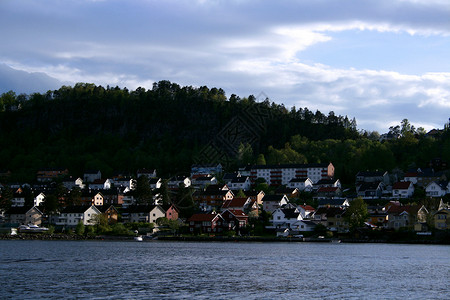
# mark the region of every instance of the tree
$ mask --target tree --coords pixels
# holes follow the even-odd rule
[[[152,191],[150,186],[149,179],[145,176],[141,175],[137,180],[134,181],[135,190],[134,188],[134,195],[136,198],[138,203],[141,204],[153,204],[153,198]]]
[[[243,190],[241,188],[236,195],[235,197],[240,198],[245,198],[246,196]]]
[[[85,231],[85,226],[83,222],[83,221],[80,220],[77,225],[75,229],[75,233],[78,235],[83,235]]]
[[[12,204],[11,199],[13,198],[13,194],[11,189],[7,187],[5,188],[4,188],[0,196],[0,210],[6,210],[10,209]]]
[[[355,231],[358,228],[363,227],[365,222],[366,222],[369,215],[367,209],[367,205],[361,197],[359,197],[351,201],[349,206],[344,214],[344,218],[348,223],[351,231]]]
[[[259,165],[266,165],[266,160],[264,156],[264,154],[259,154],[257,158],[256,164]]]

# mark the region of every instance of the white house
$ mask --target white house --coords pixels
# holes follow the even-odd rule
[[[231,180],[231,181],[228,185],[231,190],[241,190],[246,191],[250,190],[251,186],[251,182],[249,177],[247,176],[240,176],[242,177],[237,177]]]
[[[123,222],[125,223],[129,222],[133,223],[136,222],[155,223],[158,218],[165,217],[165,211],[161,206],[157,205],[134,205],[130,206],[123,210],[122,214]]]
[[[273,215],[272,223],[273,227],[278,228],[293,228],[293,224],[300,220],[304,219],[303,218],[300,212],[297,208],[292,206],[293,207],[285,208],[278,208],[273,212],[272,217]]]
[[[23,207],[25,204],[25,197],[21,188],[18,188],[14,193],[12,198],[11,201],[11,207]]]
[[[84,225],[95,225],[95,216],[102,213],[93,205],[90,206],[75,206],[67,207],[61,211],[55,225],[74,227],[81,221],[82,221]]]
[[[111,180],[109,179],[97,179],[90,183],[89,186],[90,189],[99,190],[104,189],[102,190],[107,190],[111,188]]]
[[[34,206],[38,206],[42,203],[43,203],[45,198],[45,194],[42,192],[40,193],[35,197],[34,198],[33,203],[34,201]]]
[[[286,185],[294,178],[302,178],[306,177],[310,178],[313,183],[315,183],[322,179],[334,177],[334,166],[330,163],[326,163],[322,164],[295,164],[273,165],[256,165],[251,168],[251,180],[253,183],[259,178],[264,178],[267,183],[271,185]]]
[[[313,187],[313,183],[311,179],[303,177],[299,178],[295,178],[291,179],[287,185],[288,187],[292,188],[296,188],[300,191],[311,191]]]
[[[133,181],[131,177],[122,177],[118,178],[114,178],[111,182],[114,186],[115,187],[122,188],[126,189],[126,188],[130,189],[130,190],[134,188],[133,185]]]
[[[83,179],[79,177],[75,180],[73,180],[73,178],[68,179],[63,181],[63,186],[69,190],[70,190],[76,186],[77,186],[81,189],[83,189],[85,188],[85,184],[83,183]]]
[[[191,186],[191,181],[188,177],[184,176],[174,176],[176,177],[172,177],[168,182],[168,187],[174,189],[179,188],[179,187],[181,183],[184,187],[188,187]]]
[[[208,175],[210,176],[204,176],[196,177],[196,178],[192,180],[192,185],[196,187],[197,188],[205,188],[206,186],[213,185],[217,184],[217,178],[214,176]]]
[[[393,184],[392,189],[392,196],[395,198],[409,198],[413,196],[414,192],[414,186],[412,182],[410,181],[406,181],[402,182],[397,182]]]
[[[445,195],[450,192],[450,182],[448,181],[433,181],[427,185],[425,190],[426,192],[426,196],[431,197],[441,197]]]
[[[149,181],[150,188],[153,189],[158,189],[160,188],[162,184],[162,180],[163,179],[159,178],[154,177],[156,178],[151,178]]]
[[[286,195],[265,195],[262,200],[263,204],[263,209],[266,211],[272,212],[272,213],[277,209],[289,203],[289,200]]]

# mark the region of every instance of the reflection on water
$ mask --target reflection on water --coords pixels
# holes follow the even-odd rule
[[[103,299],[131,298],[152,299],[156,298],[177,299],[189,298],[204,299],[216,298],[221,299],[291,299],[295,298],[318,299],[326,298],[345,299],[450,299],[449,277],[450,273],[450,247],[433,245],[358,244],[290,243],[224,243],[152,242],[137,243],[133,242],[63,241],[0,241],[0,262],[1,298],[23,299],[76,298]]]

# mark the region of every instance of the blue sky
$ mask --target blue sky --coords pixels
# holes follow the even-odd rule
[[[154,81],[168,80],[184,85],[218,87],[223,88],[229,97],[233,93],[243,97],[263,93],[276,103],[284,103],[286,107],[306,107],[326,113],[330,111],[356,118],[359,129],[383,133],[406,117],[415,127],[442,128],[450,116],[450,0],[319,0],[315,1],[197,0],[137,0],[133,1],[119,0],[0,0],[0,93],[11,90],[21,93],[43,92],[79,82],[90,82],[100,85],[120,86],[134,89],[140,86],[150,89]]]

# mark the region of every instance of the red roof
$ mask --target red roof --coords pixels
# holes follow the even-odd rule
[[[406,182],[398,182],[394,183],[392,188],[395,189],[408,189],[412,183],[408,181],[404,181]]]
[[[237,197],[230,200],[226,200],[223,205],[222,207],[224,208],[233,207],[244,207],[245,204],[248,198],[244,197]]]
[[[193,214],[188,220],[189,222],[192,221],[196,222],[211,221],[218,215],[216,214]]]
[[[306,211],[315,211],[315,210],[312,206],[308,205],[300,205],[300,207],[301,207]]]
[[[404,177],[417,177],[418,176],[418,172],[408,172],[410,173],[405,173]]]

